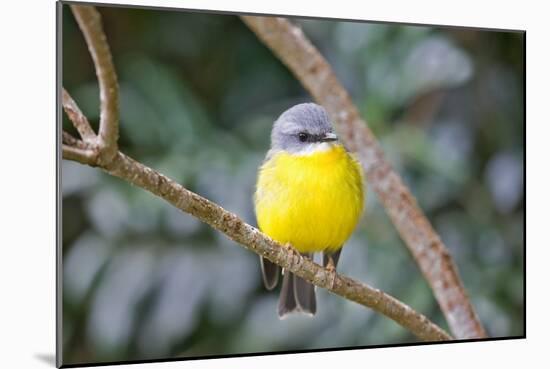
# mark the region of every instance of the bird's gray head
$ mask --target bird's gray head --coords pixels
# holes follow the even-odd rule
[[[337,137],[334,133],[330,121],[329,117],[325,109],[319,105],[312,103],[302,103],[294,106],[284,112],[277,120],[274,124],[271,135],[271,150],[276,151],[283,150],[293,154],[305,155],[328,149],[337,141]]]

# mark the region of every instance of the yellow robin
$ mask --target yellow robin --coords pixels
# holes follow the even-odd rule
[[[343,146],[334,132],[328,115],[323,107],[312,103],[305,103],[294,106],[286,111],[275,121],[271,134],[271,147],[259,171],[254,199],[257,222],[260,230],[281,244],[290,244],[305,257],[312,258],[314,253],[323,252],[323,265],[335,268],[343,245],[352,233],[361,215],[364,201],[362,173],[359,163]],[[281,318],[292,312],[299,311],[313,315],[316,311],[315,287],[292,273],[283,271],[283,280],[277,312]],[[279,267],[265,259],[261,258],[261,264],[264,284],[269,291],[277,285],[280,272]]]

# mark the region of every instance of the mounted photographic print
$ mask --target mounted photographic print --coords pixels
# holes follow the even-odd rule
[[[58,162],[59,190],[57,366],[69,366],[226,357],[525,337],[525,112],[525,31],[309,18],[292,15],[240,14],[209,11],[59,2],[58,7]]]

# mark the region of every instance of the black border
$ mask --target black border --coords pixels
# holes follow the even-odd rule
[[[370,349],[391,348],[420,346],[448,344],[499,341],[503,341],[519,339],[526,339],[525,335],[521,336],[496,337],[490,338],[443,341],[418,342],[362,346],[339,347],[316,349],[300,350],[278,351],[257,352],[222,355],[211,355],[184,357],[138,360],[101,362],[93,363],[82,363],[62,365],[60,368],[95,367],[99,366],[158,363],[211,359],[227,359],[245,357],[252,357],[276,355],[313,353],[326,352],[346,351]]]
[[[57,367],[62,367],[63,349],[63,314],[62,261],[63,257],[62,246],[62,205],[61,182],[61,162],[62,158],[61,147],[62,116],[61,105],[62,67],[62,47],[63,43],[62,36],[62,20],[63,2],[58,1],[55,8],[56,16],[56,51],[55,78],[56,82],[55,91],[56,109],[55,107],[56,121],[55,141],[56,149],[56,228],[56,250],[55,254],[56,262],[56,284],[55,288],[56,292],[56,346],[55,363]]]
[[[210,359],[223,359],[277,355],[343,351],[359,350],[383,348],[392,348],[463,343],[487,342],[526,339],[527,335],[526,262],[526,191],[527,184],[526,169],[526,55],[526,30],[424,23],[400,22],[343,18],[319,17],[298,15],[224,11],[213,9],[201,9],[168,7],[148,5],[139,5],[73,1],[67,0],[56,0],[56,68],[55,72],[56,84],[55,88],[56,104],[56,200],[56,217],[57,221],[56,232],[56,367],[61,368],[90,367],[118,365],[177,362]],[[221,355],[211,355],[138,360],[76,363],[62,365],[63,354],[62,329],[63,316],[62,311],[63,302],[62,297],[62,231],[61,212],[62,208],[61,183],[61,145],[62,113],[60,96],[62,80],[62,6],[71,4],[104,7],[141,9],[228,15],[279,16],[288,18],[339,21],[361,23],[449,28],[481,31],[523,33],[523,182],[524,189],[523,198],[523,294],[523,335],[474,339],[462,339],[458,340],[403,343],[362,346],[336,347],[302,350],[276,351],[241,353]]]

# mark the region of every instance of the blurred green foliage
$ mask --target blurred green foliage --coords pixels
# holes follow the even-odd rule
[[[382,144],[390,161],[404,178],[453,255],[478,314],[492,337],[524,334],[523,268],[524,206],[523,36],[518,33],[462,29],[294,19],[325,55]],[[257,256],[238,247],[222,235],[144,191],[88,166],[62,161],[63,288],[63,363],[73,363],[389,344],[416,341],[412,335],[388,319],[324,291],[319,292],[319,313],[314,319],[298,316],[281,321],[276,316],[277,293],[262,289]],[[120,150],[255,224],[252,202],[256,171],[268,148],[271,124],[287,107],[311,99],[289,72],[242,23],[237,16],[108,7],[100,8],[119,77],[121,90]],[[339,271],[384,290],[407,303],[442,326],[447,326],[430,290],[375,196],[369,189],[365,217],[343,252]],[[63,13],[63,84],[96,127],[98,119],[98,89],[94,69],[82,36],[66,4]],[[74,132],[65,116],[63,128]]]

